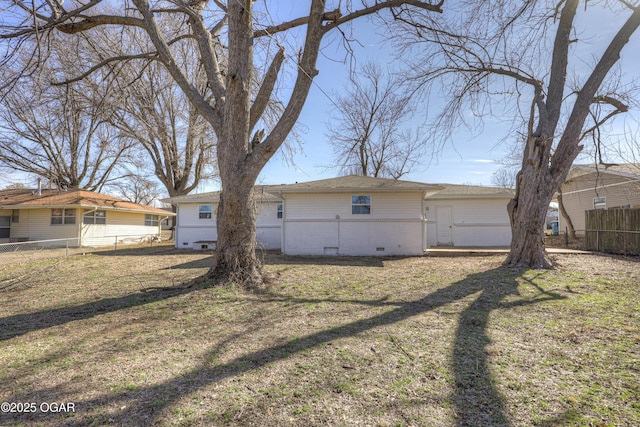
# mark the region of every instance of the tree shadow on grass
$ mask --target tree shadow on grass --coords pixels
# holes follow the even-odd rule
[[[161,420],[163,412],[185,396],[203,389],[212,384],[247,373],[288,358],[296,354],[342,338],[352,337],[372,329],[395,324],[473,295],[478,294],[472,303],[461,312],[454,341],[452,362],[455,384],[453,399],[458,426],[475,426],[479,425],[508,426],[510,422],[505,410],[504,399],[497,388],[490,371],[487,348],[490,343],[488,328],[490,314],[497,309],[507,309],[548,300],[566,298],[561,295],[545,291],[538,286],[540,293],[536,298],[506,302],[507,297],[518,295],[518,271],[499,268],[468,276],[464,279],[429,294],[418,300],[394,303],[388,300],[368,301],[370,305],[388,306],[389,310],[384,313],[292,339],[285,343],[246,354],[227,363],[213,364],[206,362],[165,382],[133,391],[120,391],[76,403],[76,417],[67,419],[50,414],[26,414],[21,420],[47,421],[49,425],[107,424],[112,425],[150,425]],[[211,349],[202,360],[215,360],[220,347]],[[29,397],[17,394],[4,400],[19,401]]]
[[[52,327],[79,320],[87,319],[104,314],[147,304],[185,294],[201,288],[195,285],[190,287],[174,287],[158,288],[145,292],[137,292],[120,297],[106,298],[80,305],[43,310],[38,312],[14,315],[0,318],[0,342],[35,331]]]

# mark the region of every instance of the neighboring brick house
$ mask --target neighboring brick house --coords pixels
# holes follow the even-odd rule
[[[570,171],[566,181],[561,187],[563,204],[573,224],[577,234],[584,234],[585,224],[585,211],[593,209],[632,208],[640,208],[640,163],[630,163],[609,166],[599,165],[574,165]],[[564,230],[567,223],[565,218],[560,214],[559,222],[560,230]]]

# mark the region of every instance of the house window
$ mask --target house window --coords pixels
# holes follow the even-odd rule
[[[282,219],[283,217],[283,204],[277,204],[277,217],[278,219]]]
[[[106,224],[106,211],[89,210],[85,210],[83,217],[83,224]]]
[[[0,238],[9,238],[10,236],[10,225],[11,217],[7,216],[0,216]]]
[[[157,215],[145,214],[145,226],[158,226],[159,220],[159,216]]]
[[[360,195],[356,196],[352,196],[352,214],[371,214],[371,207],[370,196],[366,195]]]
[[[52,209],[51,218],[51,225],[66,225],[75,224],[76,222],[75,213],[76,215],[75,209]]]
[[[211,205],[200,205],[199,208],[199,218],[202,219],[211,219],[213,210]]]
[[[606,197],[599,197],[593,199],[593,205],[594,209],[606,209]]]
[[[11,222],[14,223],[19,223],[19,213],[20,211],[16,209],[12,210]]]

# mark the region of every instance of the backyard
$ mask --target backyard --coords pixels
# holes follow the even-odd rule
[[[501,269],[502,256],[443,258],[289,257],[265,252],[264,262],[274,281],[269,289],[259,293],[190,283],[211,265],[211,253],[159,246],[112,251],[78,252],[67,258],[53,252],[13,257],[0,253],[0,382],[0,425],[55,426],[229,425],[530,426],[613,426],[640,425],[640,259],[597,255],[554,255],[559,268],[552,271]]]

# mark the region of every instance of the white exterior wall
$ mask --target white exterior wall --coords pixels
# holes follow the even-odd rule
[[[425,204],[428,209],[426,213],[428,222],[427,231],[427,242],[429,247],[445,243],[451,243],[455,246],[484,247],[499,246],[509,246],[511,239],[511,231],[507,208],[508,199],[502,198],[500,199],[443,199],[439,200],[427,199]],[[451,242],[438,241],[438,227],[446,226],[446,224],[438,224],[437,211],[444,212],[448,206],[451,210],[450,224],[451,228]]]
[[[104,246],[117,244],[138,243],[154,236],[158,236],[160,232],[159,226],[145,226],[145,213],[110,211],[106,211],[106,224],[81,224],[81,246]],[[158,215],[160,221],[163,215]],[[80,222],[82,222],[82,217],[80,217]]]
[[[200,245],[194,242],[201,241],[217,241],[216,215],[217,203],[181,203],[177,205],[177,217],[175,247],[177,248],[200,249]],[[258,209],[256,221],[256,234],[257,244],[259,248],[268,249],[281,249],[281,235],[282,219],[277,219],[277,205],[281,202],[262,202],[258,204]],[[212,218],[208,219],[199,219],[199,206],[210,204],[213,211]]]
[[[145,226],[145,213],[106,211],[106,224],[96,224],[86,225],[82,223],[82,215],[85,209],[76,209],[76,223],[51,225],[51,209],[20,209],[19,223],[11,224],[11,238],[27,238],[32,241],[39,240],[66,239],[74,239],[69,242],[69,246],[100,246],[113,245],[117,238],[119,243],[134,243],[151,236],[159,235],[159,226]],[[53,246],[65,245],[65,242],[51,242]]]
[[[27,238],[32,241],[39,240],[64,239],[77,239],[69,241],[69,246],[78,246],[77,238],[79,237],[79,227],[81,223],[80,209],[76,209],[76,224],[67,224],[51,225],[51,209],[46,208],[44,209],[21,209],[19,213],[19,223],[12,223],[11,228],[11,238]],[[52,242],[51,245],[64,245],[64,242]]]
[[[286,194],[284,208],[283,241],[283,254],[296,255],[422,255],[425,248],[425,230],[422,212],[422,192],[402,193],[379,193],[364,191],[349,193],[324,193]],[[371,214],[352,214],[351,198],[356,195],[367,195],[371,197]]]

